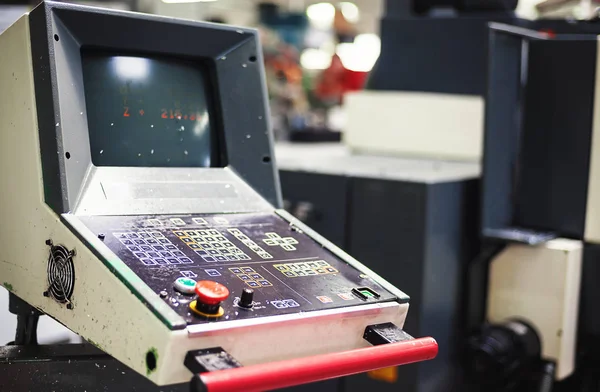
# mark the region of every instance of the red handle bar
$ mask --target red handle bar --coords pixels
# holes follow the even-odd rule
[[[280,361],[218,371],[202,373],[196,376],[192,382],[197,391],[222,392],[242,391],[247,392],[259,392],[288,387],[365,372],[387,367],[403,365],[435,358],[438,352],[437,342],[430,337],[387,344],[335,353]]]

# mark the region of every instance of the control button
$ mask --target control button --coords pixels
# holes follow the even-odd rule
[[[143,245],[139,247],[141,248],[139,249],[142,249],[144,251],[151,251],[154,249],[151,246],[147,245]]]
[[[192,218],[192,220],[195,224],[200,225],[206,225],[209,223],[203,218]]]
[[[258,287],[260,286],[257,282],[253,281],[246,281],[246,284],[251,287]]]
[[[243,274],[242,275],[238,275],[238,279],[239,278],[242,280],[247,281],[252,279],[247,275]]]
[[[257,282],[263,287],[268,287],[273,285],[267,280],[264,280],[264,279]]]
[[[161,265],[165,265],[169,263],[164,259],[160,258],[156,258],[155,260],[154,258],[155,263]]]
[[[240,274],[243,272],[238,268],[229,268],[230,271],[235,274]]]
[[[196,281],[190,278],[185,277],[181,277],[177,279],[176,279],[173,285],[176,290],[184,294],[191,295],[189,294],[194,294],[196,286]]]
[[[264,279],[261,275],[257,274],[253,274],[251,275],[252,279],[256,280],[260,280]]]
[[[162,226],[162,222],[160,220],[156,219],[148,219],[146,223],[149,226]]]
[[[184,264],[190,264],[194,262],[189,258],[185,257],[178,259]]]
[[[180,231],[175,231],[174,234],[179,237],[184,237],[187,235],[184,232]]]
[[[218,270],[214,269],[206,269],[205,271],[208,275],[212,277],[221,276],[221,275]]]
[[[181,219],[179,218],[171,218],[170,220],[172,224],[179,226],[183,226],[187,223]]]
[[[187,277],[192,278],[197,277],[197,273],[196,275],[193,271],[180,271],[180,275],[181,274],[185,277]]]
[[[166,259],[169,264],[180,264],[180,261],[177,259],[173,258],[169,258],[167,259]]]
[[[141,262],[146,265],[154,265],[155,263],[156,262],[151,259],[141,259]]]
[[[298,307],[300,306],[295,300],[291,299],[288,299],[281,301],[288,306],[286,307]]]
[[[216,261],[213,257],[209,256],[202,256],[203,260],[207,262],[214,262]]]
[[[244,288],[241,295],[240,299],[238,303],[238,306],[245,308],[251,308],[253,305],[253,298],[254,292],[252,289]]]
[[[250,267],[243,267],[241,268],[243,272],[248,273],[255,273],[254,269]]]
[[[204,280],[206,281],[198,281],[195,285],[195,291],[198,297],[198,300],[203,304],[212,305],[216,305],[225,300],[229,295],[229,290],[223,285],[217,282]]]
[[[271,304],[278,309],[284,309],[288,307],[288,305],[282,301],[271,301]]]
[[[349,301],[349,300],[353,300],[354,298],[351,293],[338,293],[337,295],[344,300]]]

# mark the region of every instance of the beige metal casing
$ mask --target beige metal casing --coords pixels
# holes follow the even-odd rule
[[[586,209],[585,232],[584,238],[588,242],[600,244],[600,76],[600,45],[600,37],[597,42],[596,63],[596,71],[595,90],[593,112],[591,145],[588,184],[588,188]]]
[[[123,276],[139,285],[146,296],[157,296],[97,238],[88,248],[44,202],[44,196],[32,66],[28,17],[24,16],[0,36],[0,164],[0,187],[2,191],[0,208],[0,284],[23,299],[51,316],[131,368],[159,385],[188,382],[192,374],[183,366],[185,352],[195,349],[221,346],[245,365],[351,349],[368,345],[362,338],[365,325],[388,322],[403,326],[409,304],[385,303],[263,319],[260,324],[234,321],[219,323],[218,328],[212,323],[195,329],[170,330],[91,250],[107,255],[109,263]],[[74,258],[75,282],[71,309],[41,294],[47,289],[46,267],[49,249],[45,242],[47,238],[77,252]],[[157,367],[153,372],[145,365],[148,352],[156,355]],[[67,214],[62,217],[73,226],[77,225],[77,216]],[[88,238],[96,238],[81,224],[77,230]],[[165,303],[163,312],[173,311]]]
[[[581,241],[565,239],[557,239],[538,246],[530,246],[518,244],[508,245],[491,263],[489,275],[487,314],[488,322],[497,323],[513,318],[521,319],[529,323],[539,334],[541,341],[543,358],[555,361],[557,366],[556,379],[560,380],[566,378],[573,372],[575,365],[575,356],[583,245]]]
[[[345,108],[348,117],[344,131],[344,141],[354,152],[410,156],[428,158],[476,161],[481,159],[483,144],[484,99],[480,96],[474,96],[396,91],[370,91],[366,90],[347,94],[345,98]]]

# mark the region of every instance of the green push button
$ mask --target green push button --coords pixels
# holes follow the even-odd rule
[[[174,288],[178,291],[184,294],[190,295],[195,293],[195,289],[196,281],[192,279],[184,277],[183,277],[176,279],[174,283]]]

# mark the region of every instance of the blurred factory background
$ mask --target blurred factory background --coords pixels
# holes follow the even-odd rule
[[[416,336],[434,335],[442,348],[437,361],[321,384],[322,391],[357,391],[373,387],[383,391],[467,391],[457,380],[467,342],[479,348],[480,341],[468,337],[485,319],[504,318],[491,312],[485,315],[487,263],[500,252],[481,238],[537,245],[560,235],[581,240],[581,227],[564,229],[563,224],[573,213],[549,204],[539,213],[542,186],[522,186],[523,201],[501,228],[490,218],[501,206],[515,204],[509,182],[501,176],[502,155],[510,148],[531,148],[530,156],[537,157],[535,147],[507,145],[493,124],[506,125],[501,120],[523,112],[524,120],[514,127],[524,132],[543,128],[548,133],[564,131],[560,125],[574,124],[568,132],[589,132],[590,124],[580,124],[575,119],[588,118],[593,104],[590,90],[596,77],[566,82],[552,91],[557,75],[593,74],[593,70],[576,66],[580,52],[550,52],[554,58],[573,58],[572,62],[557,61],[556,68],[548,67],[542,50],[532,49],[529,65],[525,65],[528,47],[526,41],[538,33],[550,36],[560,31],[598,33],[600,25],[575,22],[598,19],[598,3],[591,0],[447,1],[432,1],[437,7],[428,9],[428,1],[360,0],[337,2],[298,0],[135,0],[127,1],[78,1],[71,2],[181,18],[254,27],[260,29],[273,127],[285,207],[297,217],[411,295],[411,309],[405,329]],[[600,337],[600,318],[589,314],[596,290],[586,285],[584,273],[579,336]],[[17,0],[0,2],[0,32],[36,4]],[[8,311],[8,293],[0,287],[0,345],[13,339],[16,320]],[[40,343],[79,339],[46,316],[39,331]],[[501,96],[511,84],[518,86],[520,74],[533,75],[522,100]],[[521,179],[539,179],[535,165],[523,158]],[[574,372],[574,357],[547,354],[563,364],[565,374]],[[551,231],[555,233],[538,241],[545,232],[511,231],[514,226]],[[575,189],[584,194],[588,185],[567,184],[561,189]],[[517,28],[493,26],[488,36],[488,22],[500,22]],[[543,111],[558,113],[551,122],[544,122]],[[572,338],[570,352],[575,353],[575,326],[568,332]],[[563,205],[582,207],[585,202],[567,202]],[[544,184],[555,184],[553,177],[543,178]],[[586,379],[587,365],[578,369]],[[480,260],[485,260],[483,271],[477,271]],[[565,214],[550,222],[558,210]],[[460,2],[465,9],[452,8]],[[567,169],[565,178],[574,178]]]

